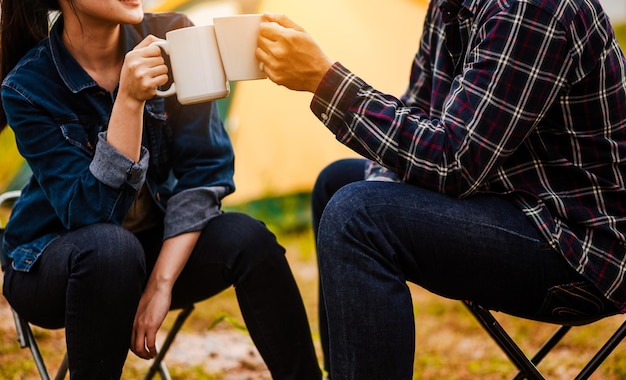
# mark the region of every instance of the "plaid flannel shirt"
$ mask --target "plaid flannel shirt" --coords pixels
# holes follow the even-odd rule
[[[626,60],[617,42],[608,18],[596,0],[431,0],[425,21],[420,47],[414,59],[408,88],[401,98],[380,93],[339,63],[335,63],[319,85],[310,108],[343,144],[396,173],[402,181],[460,198],[479,193],[490,193],[509,198],[519,206],[538,228],[547,241],[579,272],[591,281],[626,313]]]

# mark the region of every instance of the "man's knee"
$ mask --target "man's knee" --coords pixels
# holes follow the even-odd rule
[[[348,184],[337,191],[332,197],[326,206],[322,216],[321,224],[330,224],[335,229],[344,225],[356,214],[362,211],[370,198],[369,194],[372,182],[356,182]]]

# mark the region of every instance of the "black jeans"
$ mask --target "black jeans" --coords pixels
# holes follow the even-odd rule
[[[162,238],[161,227],[135,235],[119,227],[109,224],[99,224],[85,227],[62,236],[48,246],[31,272],[27,273],[6,269],[3,294],[21,316],[32,323],[47,328],[66,328],[66,335],[71,379],[119,379],[127,355],[134,316],[143,288],[160,250]],[[202,232],[200,240],[175,285],[172,296],[172,310],[206,299],[233,285],[250,335],[275,379],[321,379],[321,374],[315,353],[307,318],[300,294],[281,247],[271,232],[260,222],[240,213],[226,213],[211,220]]]

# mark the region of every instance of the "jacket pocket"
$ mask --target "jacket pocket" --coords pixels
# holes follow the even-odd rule
[[[63,120],[60,124],[60,128],[65,139],[70,143],[78,147],[83,151],[91,156],[93,156],[98,139],[98,133],[105,129],[106,123],[101,120],[86,119],[80,118]]]

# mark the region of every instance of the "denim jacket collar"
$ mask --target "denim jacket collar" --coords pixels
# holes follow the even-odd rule
[[[59,75],[66,85],[73,93],[77,93],[85,89],[98,86],[97,82],[85,71],[70,53],[65,46],[62,39],[64,21],[60,17],[54,24],[51,30],[49,41],[52,58]],[[130,25],[123,24],[120,28],[121,38],[124,44],[124,53],[131,51],[142,39],[138,32]]]
[[[96,223],[112,223],[121,225],[140,187],[146,185],[154,199],[164,212],[164,238],[200,229],[213,217],[219,214],[221,198],[234,190],[233,174],[234,164],[233,149],[214,102],[181,106],[174,97],[146,100],[143,116],[144,130],[142,155],[139,162],[133,162],[107,143],[106,134],[110,113],[117,94],[107,94],[70,54],[62,40],[63,21],[58,19],[47,38],[30,50],[3,82],[2,99],[18,142],[23,147],[32,170],[39,178],[32,177],[14,206],[5,231],[2,248],[16,270],[29,271],[48,244],[68,231],[80,226]],[[190,26],[192,21],[180,13],[144,14],[144,20],[138,25],[122,25],[120,39],[123,49],[130,52],[147,34],[164,38],[169,30]],[[56,176],[71,178],[72,184],[83,191],[67,192],[62,181],[49,181]],[[55,159],[63,163],[73,162],[71,166],[49,165]],[[45,194],[41,184],[57,187]],[[51,160],[39,159],[48,153]]]

